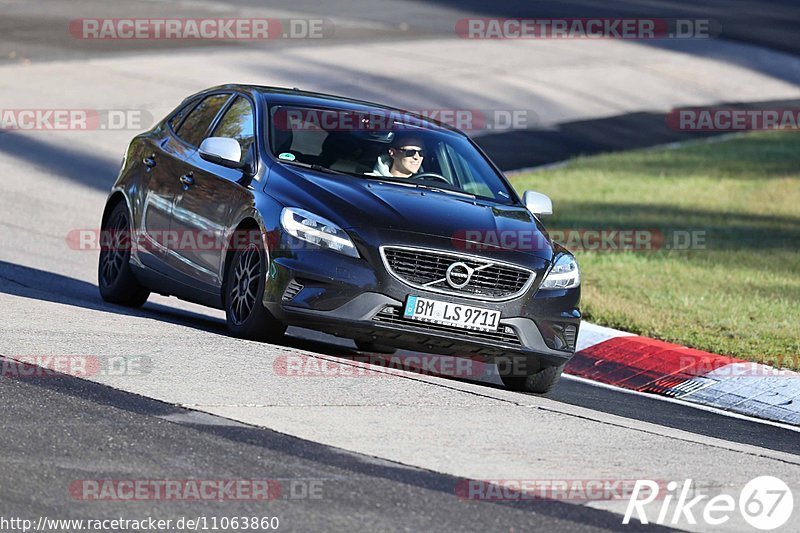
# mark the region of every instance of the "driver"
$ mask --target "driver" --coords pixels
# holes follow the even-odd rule
[[[419,137],[406,135],[399,135],[394,140],[388,150],[388,154],[380,155],[373,169],[373,175],[378,175],[388,177],[392,177],[409,178],[420,171],[424,156],[424,144]]]

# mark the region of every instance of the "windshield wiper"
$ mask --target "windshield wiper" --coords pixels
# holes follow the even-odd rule
[[[335,174],[340,175],[344,175],[353,176],[354,174],[342,171],[335,170],[318,164],[312,164],[296,161],[281,161],[287,164],[298,166],[321,172]]]
[[[426,185],[415,183],[418,187],[430,190],[441,192],[449,193],[454,195],[463,196],[475,199],[477,195],[463,191],[446,188],[433,186],[434,185]]]
[[[387,182],[404,186],[407,186],[440,192],[449,193],[454,195],[463,196],[470,198],[476,198],[476,195],[463,191],[441,187],[431,184],[423,184],[415,181],[411,181],[408,179],[394,179],[383,176],[366,176],[369,178]]]

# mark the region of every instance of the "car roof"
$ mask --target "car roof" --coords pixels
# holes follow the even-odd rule
[[[412,117],[419,120],[428,125],[430,129],[442,129],[466,137],[465,133],[445,123],[421,114],[399,108],[362,100],[294,88],[241,84],[225,84],[206,89],[187,98],[192,98],[210,92],[225,90],[231,90],[250,93],[256,95],[268,95],[268,101],[272,104],[311,106],[316,106],[367,112],[385,112]]]

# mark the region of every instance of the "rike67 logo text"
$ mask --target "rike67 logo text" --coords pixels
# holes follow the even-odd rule
[[[666,487],[667,495],[659,494],[661,485],[652,480],[637,480],[632,492],[622,523],[629,524],[631,519],[635,517],[643,524],[648,524],[652,521],[660,525],[667,524],[677,526],[681,524],[694,525],[699,523],[711,526],[719,526],[727,523],[739,513],[750,526],[760,530],[772,530],[782,526],[789,520],[793,510],[793,495],[789,487],[780,479],[770,476],[760,476],[749,481],[739,494],[738,499],[729,494],[719,494],[712,497],[705,495],[695,495],[691,479],[686,479],[681,487],[676,481],[669,482]],[[654,511],[653,507],[658,507],[657,516],[647,511]],[[649,507],[656,499],[660,500],[657,505]]]

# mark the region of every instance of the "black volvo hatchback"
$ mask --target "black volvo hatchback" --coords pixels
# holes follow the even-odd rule
[[[499,170],[465,134],[446,125],[409,112],[357,100],[290,89],[231,85],[213,88],[187,98],[172,114],[131,141],[103,215],[98,287],[105,301],[140,307],[152,291],[225,310],[230,331],[237,336],[268,341],[278,341],[290,324],[353,339],[362,351],[390,352],[397,348],[497,362],[503,382],[512,389],[541,393],[551,390],[574,351],[580,322],[580,273],[574,256],[550,240],[538,217],[552,212],[549,197],[529,190],[520,198]]]

